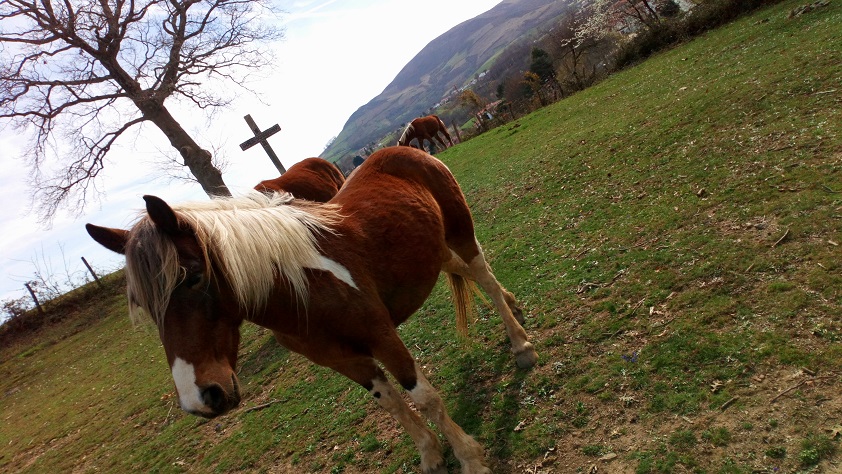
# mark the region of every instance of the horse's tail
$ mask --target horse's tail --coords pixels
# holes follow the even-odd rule
[[[483,298],[483,300],[487,302],[477,286],[474,282],[454,273],[446,273],[448,285],[451,291],[455,309],[457,329],[462,336],[467,336],[468,322],[469,315],[474,314],[475,310],[473,295],[476,294]]]

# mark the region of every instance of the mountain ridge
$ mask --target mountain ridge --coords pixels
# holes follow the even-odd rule
[[[429,43],[407,63],[381,93],[359,108],[349,117],[340,133],[324,151],[322,157],[338,163],[349,161],[356,151],[384,137],[390,132],[429,110],[451,91],[467,84],[483,70],[491,66],[493,60],[508,48],[528,39],[530,35],[547,30],[557,18],[567,12],[572,2],[560,2],[552,0],[504,0],[491,9],[452,28]]]

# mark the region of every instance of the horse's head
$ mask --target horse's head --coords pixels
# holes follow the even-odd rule
[[[162,200],[153,196],[144,196],[148,217],[142,218],[130,231],[101,227],[89,224],[85,227],[93,239],[110,250],[126,255],[126,277],[130,306],[141,309],[152,317],[156,324],[170,366],[182,409],[193,414],[210,418],[224,414],[239,404],[240,390],[235,371],[239,341],[239,326],[243,318],[227,283],[215,277],[206,247],[202,244],[201,237]]]

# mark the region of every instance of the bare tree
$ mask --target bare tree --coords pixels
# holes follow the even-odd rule
[[[625,33],[630,33],[642,27],[652,29],[661,24],[661,18],[656,9],[654,0],[594,0],[582,7],[586,12],[587,19],[579,25],[577,36],[581,39],[588,37],[598,41],[614,32],[619,31]]]
[[[620,3],[621,14],[638,22],[648,28],[652,28],[660,24],[662,20],[660,15],[657,11],[656,6],[652,0],[626,0]]]
[[[563,18],[560,23],[547,34],[548,42],[556,49],[562,67],[566,73],[565,81],[568,86],[580,90],[590,85],[595,79],[598,65],[607,63],[611,50],[616,43],[615,34],[603,29],[596,31],[592,24],[590,31],[585,28],[591,17],[592,11],[588,7],[577,9],[572,9]]]
[[[208,112],[229,104],[234,98],[231,88],[213,87],[220,82],[242,85],[250,75],[271,61],[266,45],[283,37],[283,31],[260,20],[272,11],[271,0],[1,0],[0,5],[0,119],[7,119],[15,128],[31,132],[31,149],[27,154],[34,178],[34,194],[42,220],[49,221],[61,206],[81,211],[89,194],[95,190],[95,179],[104,166],[107,153],[123,134],[148,122],[160,129],[208,195],[230,195],[211,154],[194,141],[163,103],[171,97]],[[58,172],[49,172],[47,162],[62,156],[70,157],[60,164]],[[56,149],[56,143],[62,144],[66,149]]]
[[[592,2],[582,5],[576,14],[577,20],[574,29],[574,36],[577,40],[582,41],[586,38],[590,38],[598,42],[618,29],[616,25],[618,21],[615,4],[610,0],[593,0]]]
[[[80,268],[72,268],[65,255],[64,246],[59,243],[60,263],[63,268],[59,268],[43,249],[33,255],[29,262],[32,268],[32,274],[27,276],[17,275],[9,275],[13,280],[17,281],[22,285],[29,285],[37,295],[38,299],[46,301],[56,298],[73,289],[82,286],[91,281],[87,272]],[[104,273],[112,271],[110,270],[101,272]]]

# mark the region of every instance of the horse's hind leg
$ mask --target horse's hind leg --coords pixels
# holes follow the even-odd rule
[[[441,150],[443,150],[447,149],[447,146],[445,142],[437,132],[434,136],[435,140],[437,141],[441,148]],[[452,143],[451,141],[451,145],[452,147]]]
[[[482,300],[489,309],[497,309],[489,303],[484,294],[480,292],[476,285],[476,280],[471,273],[467,264],[454,253],[452,259],[443,266],[442,271],[445,273],[450,273],[455,274],[467,279],[471,282],[471,290],[475,292]],[[505,301],[516,321],[521,325],[525,325],[525,319],[522,309],[518,304],[514,294],[501,285],[500,286]],[[491,272],[490,268],[488,271]]]
[[[522,326],[524,319],[522,311],[517,305],[514,295],[503,287],[497,280],[486,261],[480,246],[476,243],[477,254],[467,262],[454,252],[451,260],[444,265],[442,271],[455,273],[478,283],[491,298],[502,319],[512,346],[512,350],[515,355],[518,367],[523,368],[533,367],[537,361],[537,355]]]

